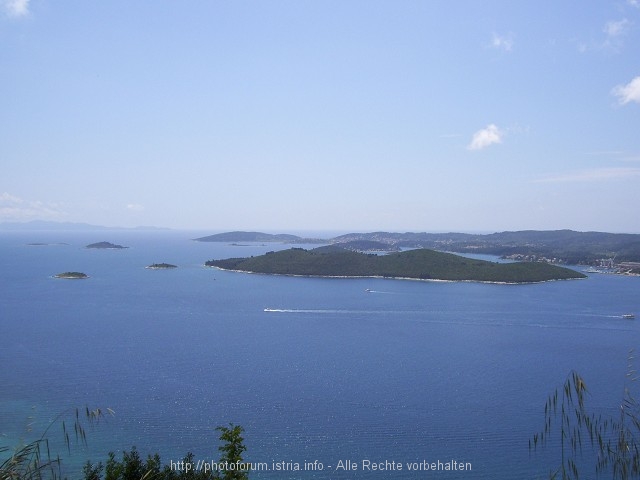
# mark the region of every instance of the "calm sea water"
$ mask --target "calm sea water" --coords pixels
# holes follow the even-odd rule
[[[530,456],[527,442],[543,425],[545,399],[575,369],[585,377],[591,392],[588,405],[594,410],[615,416],[623,394],[629,351],[639,345],[638,321],[622,320],[622,313],[640,313],[640,278],[596,275],[586,280],[523,285],[402,281],[377,279],[321,279],[241,274],[204,268],[206,259],[255,255],[287,246],[275,245],[235,246],[191,241],[199,232],[134,233],[117,231],[88,233],[38,232],[0,234],[0,447],[38,438],[56,416],[78,406],[111,408],[117,413],[88,432],[88,447],[73,448],[71,457],[57,445],[70,475],[87,459],[104,460],[109,449],[118,452],[135,445],[143,454],[159,452],[164,461],[178,460],[189,450],[202,460],[218,459],[216,426],[232,422],[244,426],[249,462],[286,463],[322,462],[324,471],[253,472],[251,478],[416,478],[431,477],[477,479],[540,478],[554,466],[551,452]],[[376,462],[452,461],[472,463],[472,471],[415,473],[407,471],[362,472],[361,460]],[[132,247],[125,250],[87,250],[85,244],[105,240]],[[52,274],[70,270],[87,272],[89,280],[53,280]],[[154,262],[175,263],[179,269],[154,272],[143,267]],[[339,461],[358,463],[358,471],[335,471]],[[54,443],[62,437],[61,427],[55,423],[48,432]],[[46,246],[28,246],[33,242],[50,243]]]

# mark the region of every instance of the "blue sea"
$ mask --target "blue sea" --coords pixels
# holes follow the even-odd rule
[[[246,461],[267,463],[271,471],[253,472],[249,478],[318,479],[407,478],[486,479],[542,478],[557,465],[557,453],[549,449],[531,455],[528,440],[544,427],[544,403],[574,369],[584,377],[590,392],[587,407],[614,417],[623,398],[630,351],[640,344],[638,321],[621,319],[623,313],[640,313],[640,278],[597,274],[583,280],[514,285],[373,279],[327,279],[246,274],[203,267],[207,259],[256,255],[289,246],[277,244],[234,245],[191,241],[206,232],[113,232],[21,232],[0,234],[0,448],[34,440],[45,432],[71,479],[86,460],[104,461],[109,450],[119,455],[134,446],[144,455],[158,452],[164,462],[180,460],[188,451],[204,462],[219,458],[216,426],[234,423],[245,428]],[[87,431],[87,445],[64,446],[61,420],[72,426],[76,406],[114,410]],[[406,462],[452,462],[470,464],[471,470],[408,472]],[[130,246],[123,250],[96,250],[83,247],[99,240]],[[62,271],[83,271],[91,277],[83,281],[51,278]],[[386,466],[395,461],[403,470],[362,471],[363,461]],[[173,270],[150,270],[143,267],[164,261],[180,266]],[[338,465],[356,465],[358,470],[340,470]],[[315,471],[303,466],[315,462]]]

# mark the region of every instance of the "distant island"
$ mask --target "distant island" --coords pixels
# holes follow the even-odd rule
[[[158,269],[172,269],[177,268],[177,266],[172,264],[164,263],[156,263],[149,265],[144,268],[157,270]]]
[[[87,274],[81,272],[69,271],[70,272],[65,272],[54,275],[54,278],[69,279],[84,279],[89,278]]]
[[[456,281],[471,281],[501,283],[531,283],[558,280],[586,278],[584,274],[571,269],[540,262],[497,263],[463,257],[454,254],[425,249],[417,249],[384,255],[356,252],[334,245],[307,250],[300,248],[294,248],[248,258],[233,258],[207,261],[205,265],[222,269],[254,273],[331,277],[374,277]]]
[[[211,235],[194,239],[194,241],[203,242],[227,242],[231,243],[246,242],[250,242],[269,243],[273,242],[298,244],[305,243],[327,243],[326,239],[321,239],[305,238],[290,234],[272,234],[257,232],[234,231]]]
[[[67,246],[70,244],[62,242],[54,243],[34,242],[30,243],[28,243],[27,246]]]
[[[123,249],[130,248],[125,246],[124,246],[105,241],[94,243],[93,243],[86,246],[86,248],[95,249]]]
[[[351,250],[364,252],[373,251],[396,251],[404,249],[426,248],[444,252],[489,254],[517,261],[572,265],[586,265],[607,270],[607,273],[640,274],[640,234],[619,234],[600,232],[581,232],[570,230],[538,231],[533,230],[504,232],[487,234],[407,232],[403,233],[383,232],[359,233],[351,233],[324,239],[308,239],[286,234],[266,234],[259,232],[228,232],[200,238],[196,241],[225,242],[237,242],[241,241],[278,242],[291,244],[316,243],[339,245]]]

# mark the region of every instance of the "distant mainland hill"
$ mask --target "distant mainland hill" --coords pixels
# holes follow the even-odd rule
[[[252,273],[333,277],[376,277],[430,280],[468,281],[503,283],[528,283],[558,280],[584,278],[585,275],[577,271],[547,263],[533,262],[499,263],[468,258],[448,253],[427,249],[416,249],[380,255],[352,251],[336,245],[330,245],[309,250],[294,248],[247,258],[234,258],[206,261],[207,266]]]
[[[195,240],[203,242],[278,242],[294,244],[317,243],[340,245],[355,251],[372,251],[376,250],[393,251],[423,248],[449,252],[490,254],[523,261],[539,261],[548,263],[598,265],[604,262],[640,262],[640,234],[620,234],[600,232],[581,232],[570,230],[545,231],[527,230],[486,234],[450,233],[416,233],[412,232],[398,233],[387,232],[351,233],[325,239],[309,239],[287,234],[269,234],[258,232],[230,232],[207,236]]]

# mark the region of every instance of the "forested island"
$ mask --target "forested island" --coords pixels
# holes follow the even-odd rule
[[[177,266],[172,264],[166,263],[156,263],[149,265],[144,268],[157,270],[158,269],[172,269],[177,268]]]
[[[65,272],[54,275],[54,278],[67,279],[84,279],[89,278],[88,275],[82,272],[70,271],[66,272]]]
[[[515,263],[497,263],[463,257],[454,254],[425,249],[418,249],[381,255],[351,251],[334,245],[307,250],[300,248],[293,248],[248,258],[233,258],[207,261],[205,265],[222,269],[254,273],[332,277],[376,277],[430,280],[466,281],[505,283],[530,283],[557,280],[585,278],[583,274],[574,270],[546,263],[519,262]]]

